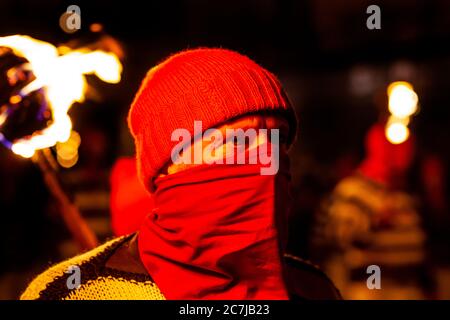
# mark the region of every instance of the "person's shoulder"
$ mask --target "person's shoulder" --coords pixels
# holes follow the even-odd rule
[[[53,292],[48,292],[54,283],[61,282],[62,278],[66,278],[74,271],[74,267],[78,267],[81,270],[88,265],[95,267],[95,265],[101,263],[101,257],[105,257],[116,248],[125,241],[127,240],[127,236],[117,238],[113,239],[91,250],[64,261],[56,264],[52,266],[32,280],[21,296],[20,300],[34,300],[43,298],[43,293],[52,295],[54,299],[58,299],[62,292],[57,292],[60,290],[50,290]],[[64,281],[64,285],[66,286],[66,281]]]
[[[307,260],[301,258],[297,256],[289,254],[285,254],[284,259],[287,270],[286,275],[290,293],[291,293],[294,300],[298,299],[301,300],[341,300],[342,298],[340,292],[336,287],[331,279],[322,271],[320,267]]]

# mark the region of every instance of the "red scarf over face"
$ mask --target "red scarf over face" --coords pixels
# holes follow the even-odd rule
[[[140,230],[138,242],[140,256],[147,270],[167,299],[289,299],[283,279],[279,240],[276,225],[285,224],[288,208],[277,205],[275,199],[285,198],[282,204],[287,205],[289,176],[281,171],[275,176],[264,176],[260,174],[261,165],[216,165],[200,165],[181,172],[155,179],[156,191],[154,195],[155,208],[147,217]]]

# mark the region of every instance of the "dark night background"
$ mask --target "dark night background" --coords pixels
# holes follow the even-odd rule
[[[103,98],[102,103],[91,101],[70,110],[75,129],[81,134],[80,162],[72,168],[61,171],[63,183],[101,239],[112,236],[108,221],[109,170],[117,157],[133,154],[133,147],[126,124],[127,111],[140,82],[148,69],[170,54],[182,49],[209,46],[234,49],[249,56],[279,76],[297,110],[299,121],[299,135],[291,153],[297,203],[291,226],[294,231],[290,245],[295,253],[308,257],[307,239],[312,215],[320,200],[343,177],[350,173],[364,157],[363,141],[365,132],[378,119],[379,109],[377,97],[384,93],[388,84],[402,77],[414,84],[420,100],[420,113],[414,117],[411,129],[417,138],[417,154],[411,176],[410,190],[422,200],[422,213],[430,234],[429,240],[433,259],[441,265],[449,265],[450,220],[448,204],[443,217],[429,209],[421,182],[420,160],[430,154],[438,156],[447,169],[444,180],[449,183],[450,105],[450,1],[434,1],[402,0],[381,1],[271,0],[248,0],[209,1],[205,0],[163,1],[21,1],[1,0],[0,5],[0,36],[24,34],[55,44],[65,43],[75,39],[88,42],[91,36],[88,25],[101,22],[105,32],[120,42],[125,52],[123,78],[118,85],[98,84],[97,88]],[[29,160],[18,158],[1,146],[0,151],[0,210],[2,233],[0,244],[0,298],[15,298],[29,279],[50,262],[62,259],[71,247],[66,231],[55,213],[39,172]],[[82,28],[77,32],[67,35],[59,26],[59,17],[71,3],[81,7]],[[381,7],[381,30],[368,30],[366,26],[366,7],[375,3]],[[449,188],[444,191],[448,200]]]

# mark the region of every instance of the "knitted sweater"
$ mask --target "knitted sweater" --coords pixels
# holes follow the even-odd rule
[[[135,258],[128,253],[130,241],[134,235],[130,235],[114,239],[92,250],[60,263],[53,266],[35,278],[29,285],[21,297],[22,300],[36,299],[41,300],[160,300],[165,299],[162,293],[149,275],[141,271]],[[70,289],[67,283],[72,273],[68,272],[70,266],[78,266],[80,271],[81,284],[78,288]],[[130,263],[127,268],[115,268],[114,262],[116,255]]]
[[[165,297],[146,270],[139,258],[137,250],[137,234],[133,234],[114,239],[92,250],[55,265],[36,277],[21,296],[21,300],[154,300],[164,300]],[[292,299],[340,299],[339,292],[328,278],[315,266],[297,257],[286,255],[286,264],[290,271],[288,277],[290,295]],[[77,288],[70,289],[70,279],[74,273],[69,271],[71,266],[79,267],[80,284]]]

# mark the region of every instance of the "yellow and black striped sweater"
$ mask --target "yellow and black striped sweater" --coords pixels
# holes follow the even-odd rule
[[[164,296],[145,268],[140,260],[137,248],[137,233],[112,240],[92,250],[60,263],[53,266],[35,278],[29,285],[21,297],[22,300],[165,300]],[[284,260],[289,271],[287,282],[290,286],[288,289],[292,300],[305,299],[340,299],[340,293],[320,269],[312,264],[294,256],[286,255]],[[72,289],[68,283],[73,273],[69,272],[73,266],[78,266],[80,278],[79,286]]]
[[[164,296],[152,279],[142,268],[131,253],[130,243],[135,235],[130,235],[112,240],[92,250],[51,267],[32,281],[21,297],[22,300],[38,299],[43,300],[165,300]],[[67,283],[72,273],[68,272],[70,266],[78,266],[80,271],[80,286],[69,290]],[[126,267],[117,266],[116,260],[123,260],[127,262]]]

